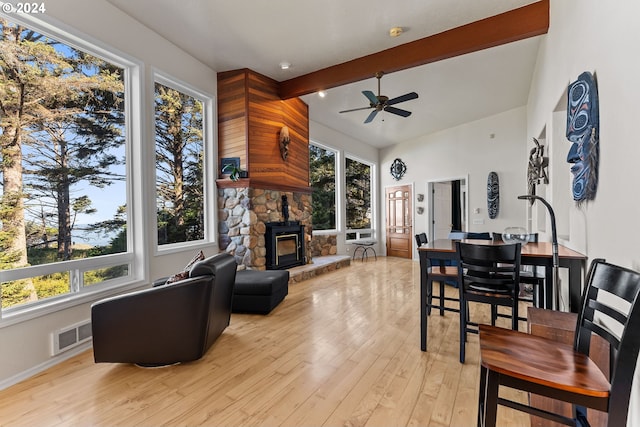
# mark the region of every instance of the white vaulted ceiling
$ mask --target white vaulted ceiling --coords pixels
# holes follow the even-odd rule
[[[108,0],[113,4],[218,72],[242,68],[248,68],[279,81],[283,81],[378,52],[533,3],[529,0],[333,0],[313,1],[307,0],[233,1],[199,0]],[[339,114],[341,110],[368,106],[368,102],[360,91],[369,89],[377,94],[377,83],[372,69],[371,78],[329,89],[324,99],[312,94],[301,96],[309,105],[310,119],[376,147],[384,147],[521,106],[526,104],[541,35],[503,45],[388,74],[381,81],[382,94],[392,98],[415,90],[420,98],[396,105],[413,113],[409,118],[403,118],[387,113],[380,113],[372,123],[363,124],[370,110]],[[389,37],[389,29],[398,26],[406,30],[398,37]],[[280,62],[290,62],[291,69],[280,70]]]

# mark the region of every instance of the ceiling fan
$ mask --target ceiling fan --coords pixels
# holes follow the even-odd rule
[[[378,95],[376,96],[372,91],[366,90],[362,92],[371,104],[367,107],[364,107],[339,111],[339,113],[343,113],[369,109],[373,108],[374,109],[365,120],[364,123],[370,123],[380,111],[384,111],[404,117],[410,116],[412,112],[394,107],[393,105],[410,100],[418,98],[418,94],[414,92],[409,93],[390,99],[386,96],[380,94],[380,82],[383,72],[381,71],[376,73],[375,77],[378,79]]]

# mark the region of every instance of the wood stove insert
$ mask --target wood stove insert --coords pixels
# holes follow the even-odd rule
[[[267,270],[285,269],[296,266],[303,265],[306,263],[304,244],[304,225],[301,225],[299,221],[285,221],[283,222],[272,222],[266,223],[265,243],[266,247],[266,266]]]

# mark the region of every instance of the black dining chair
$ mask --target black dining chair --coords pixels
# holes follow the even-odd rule
[[[438,310],[441,316],[444,315],[444,311],[459,312],[459,299],[455,297],[449,297],[445,295],[445,284],[448,283],[457,286],[458,281],[457,266],[437,265],[430,265],[427,271],[427,286],[426,299],[420,303],[426,305],[425,328],[425,334],[426,334],[428,323],[428,317],[430,316],[432,308]],[[418,247],[425,243],[429,243],[425,232],[415,235]],[[436,295],[433,294],[433,282],[439,282],[439,293]],[[446,304],[447,301],[457,303],[457,308]],[[436,300],[434,304],[434,296]]]
[[[427,283],[427,300],[425,301],[427,308],[427,314],[431,315],[431,309],[434,308],[440,311],[440,315],[444,315],[444,311],[449,311],[458,312],[459,308],[452,307],[445,305],[445,301],[459,302],[458,298],[445,296],[445,284],[448,283],[457,286],[458,280],[457,267],[446,265],[433,265],[428,268],[427,273],[428,280]],[[425,233],[420,233],[415,236],[418,247],[429,242]],[[433,282],[439,282],[439,295],[433,295]],[[434,304],[433,301],[434,296],[439,303]]]
[[[464,238],[468,240],[470,239],[477,240],[491,240],[491,233],[487,232],[466,232]]]
[[[526,286],[521,288],[520,300],[530,299],[535,307],[545,307],[546,296],[545,285],[545,277],[539,274],[536,266],[522,264],[521,266],[520,277],[520,284],[531,285],[531,296],[528,296],[529,292]],[[537,243],[539,240],[539,233],[528,233],[527,238],[527,243]],[[503,242],[502,233],[497,233],[493,232],[492,237],[493,241],[499,242]]]
[[[582,309],[578,316],[573,347],[542,337],[482,324],[479,335],[481,372],[478,408],[478,426],[492,427],[496,425],[497,406],[502,405],[540,417],[567,425],[589,426],[585,408],[591,408],[607,413],[607,426],[626,426],[633,380],[640,349],[640,273],[596,259],[591,264],[587,277],[587,288],[582,297]],[[514,389],[567,402],[573,405],[573,419],[501,397],[497,394],[501,385]],[[589,357],[592,334],[600,336],[610,344],[610,380]]]
[[[506,306],[511,308],[512,316],[512,329],[518,330],[518,311],[519,279],[521,252],[521,244],[490,245],[456,242],[456,252],[458,264],[458,276],[460,304],[460,362],[465,363],[465,349],[467,338],[467,333],[478,333],[478,323],[470,320],[469,302],[474,302],[487,304],[491,305],[491,320],[495,321],[498,306]]]

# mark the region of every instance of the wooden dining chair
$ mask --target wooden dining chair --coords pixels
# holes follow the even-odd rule
[[[458,275],[460,303],[460,362],[465,363],[465,349],[467,338],[467,333],[478,333],[478,323],[470,320],[469,302],[485,303],[491,305],[491,320],[495,321],[498,306],[506,306],[511,308],[512,314],[512,328],[518,330],[518,309],[519,277],[521,254],[521,244],[490,245],[456,242],[456,251],[458,263]]]
[[[582,298],[582,309],[578,316],[573,346],[562,344],[542,337],[482,324],[479,335],[481,372],[478,409],[478,426],[492,427],[496,425],[497,404],[567,425],[588,425],[585,408],[591,408],[607,413],[607,426],[626,426],[633,378],[640,349],[640,301],[640,273],[596,259],[591,264],[587,277],[587,287]],[[498,393],[500,385],[571,403],[575,409],[572,418],[499,397]],[[593,333],[610,343],[610,381],[588,356]]]

